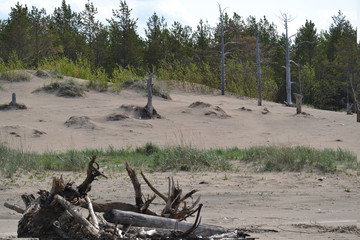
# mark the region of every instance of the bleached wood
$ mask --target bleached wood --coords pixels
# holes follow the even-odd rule
[[[193,227],[193,223],[185,222],[179,222],[176,220],[157,216],[153,216],[142,214],[117,210],[113,210],[104,214],[104,217],[108,222],[134,226],[141,227],[158,228],[165,229],[178,230],[184,232],[188,230]],[[200,225],[195,229],[194,234],[203,236],[210,236],[216,234],[220,234],[225,232],[225,228],[218,226],[208,225]]]

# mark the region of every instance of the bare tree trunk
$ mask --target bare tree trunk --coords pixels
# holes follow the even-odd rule
[[[155,73],[152,73],[148,76],[147,81],[148,98],[147,106],[146,104],[146,110],[149,118],[151,118],[153,117],[153,113],[152,96],[152,78],[154,74]]]
[[[259,50],[258,30],[256,30],[256,48],[257,66],[257,75],[258,93],[258,106],[261,106],[262,104],[262,91],[261,74],[261,64]]]
[[[295,93],[294,94],[296,98],[296,102],[297,110],[296,114],[301,114],[302,111],[301,106],[302,108],[302,103],[303,95]]]
[[[286,17],[285,21],[286,35],[286,84],[287,100],[287,104],[288,106],[292,105],[291,96],[291,82],[290,65],[289,47],[288,29],[288,20]]]
[[[218,4],[220,13],[220,17],[221,31],[221,81],[222,87],[221,89],[222,95],[225,95],[225,61],[224,44],[224,36],[223,11],[221,8],[220,4]]]
[[[358,96],[357,92],[355,90],[353,83],[353,82],[349,77],[350,83],[350,84],[353,94],[355,104],[355,108],[357,113],[357,122],[360,122],[360,107],[357,96]],[[355,77],[351,78],[354,79],[354,78]]]
[[[285,42],[286,60],[286,89],[287,97],[286,104],[287,106],[291,106],[292,105],[291,96],[291,83],[290,64],[289,42],[288,29],[288,21],[289,23],[292,19],[285,13],[283,13],[280,19],[284,22],[284,26],[286,31],[285,34]]]

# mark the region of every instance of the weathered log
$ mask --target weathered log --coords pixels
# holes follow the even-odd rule
[[[87,195],[85,198],[85,199],[87,203],[88,207],[89,213],[94,223],[94,227],[97,229],[99,229],[99,223],[97,218],[94,212],[92,204],[90,199]]]
[[[106,212],[111,210],[114,209],[133,212],[140,213],[140,209],[135,205],[127,203],[121,202],[103,202],[105,203],[99,202],[95,202],[93,201],[92,203],[94,211],[97,212]],[[88,208],[87,202],[81,199],[80,199],[78,203],[79,203],[81,207],[86,208]],[[150,215],[157,215],[156,213],[148,209],[144,212],[144,210],[142,213]]]
[[[17,234],[19,238],[26,237],[46,237],[53,236],[53,228],[52,230],[53,223],[57,218],[59,216],[63,213],[64,209],[61,207],[56,207],[50,210],[49,208],[41,207],[40,204],[36,204],[28,209],[19,221],[18,225]]]
[[[77,222],[83,225],[90,234],[94,237],[100,237],[100,234],[98,229],[97,229],[88,221],[73,209],[72,205],[62,197],[58,195],[55,195],[54,199],[59,203],[60,203],[62,207],[64,207],[67,211],[71,213],[71,214]]]
[[[10,204],[6,202],[4,203],[4,207],[8,208],[17,212],[18,213],[22,214],[26,211],[25,210],[21,208],[14,205]]]
[[[19,220],[17,233],[19,237],[50,237],[54,236],[53,224],[55,220],[63,214],[66,210],[60,205],[54,205],[53,196],[48,192],[44,190],[41,190],[37,193],[41,195],[34,201],[32,195],[23,195],[22,197],[26,205],[31,204],[27,208],[21,219]],[[63,181],[62,178],[53,178],[53,188],[51,189],[56,189],[54,185],[58,186],[62,185]]]
[[[160,228],[165,229],[177,230],[185,232],[192,228],[194,224],[186,222],[180,222],[176,220],[167,218],[136,213],[123,211],[119,210],[114,210],[107,212],[103,215],[106,221],[113,223],[116,223],[124,225],[130,225],[140,227]],[[224,228],[219,226],[207,225],[203,224],[198,226],[193,233],[196,235],[204,237],[209,236],[216,234],[220,234],[225,232]]]
[[[54,225],[53,228],[54,232],[60,237],[63,239],[70,239],[70,235],[69,237],[60,227]]]

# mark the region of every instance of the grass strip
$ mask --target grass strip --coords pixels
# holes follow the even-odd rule
[[[148,143],[142,147],[117,149],[110,146],[106,149],[89,149],[78,151],[73,150],[61,153],[49,152],[41,154],[35,153],[30,153],[17,150],[11,149],[0,143],[0,155],[1,175],[11,178],[19,169],[27,171],[36,170],[83,171],[89,159],[93,155],[98,155],[98,161],[103,169],[114,171],[123,171],[125,162],[129,162],[133,167],[143,169],[150,172],[157,171],[238,171],[234,163],[239,162],[244,162],[248,164],[252,164],[254,171],[260,172],[271,171],[291,171],[295,172],[306,171],[311,172],[315,171],[323,173],[334,173],[349,170],[357,171],[359,176],[360,170],[360,164],[353,153],[340,149],[335,150],[329,149],[320,150],[308,147],[290,147],[268,146],[252,147],[244,149],[234,148],[204,150],[188,146],[172,146],[160,147],[152,143]],[[65,161],[59,160],[58,155]]]

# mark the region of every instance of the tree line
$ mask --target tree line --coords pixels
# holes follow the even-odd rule
[[[118,8],[112,10],[112,16],[105,25],[96,19],[97,9],[92,2],[88,1],[81,12],[77,13],[63,0],[61,6],[54,9],[53,13],[49,14],[44,10],[17,3],[11,10],[7,19],[0,20],[0,64],[10,64],[16,59],[28,68],[36,68],[50,62],[54,63],[66,59],[71,62],[82,62],[94,72],[106,79],[110,79],[120,71],[125,71],[133,76],[144,76],[148,73],[155,72],[158,79],[184,81],[202,84],[219,89],[221,88],[221,21],[215,26],[210,26],[206,20],[200,19],[195,30],[176,21],[169,26],[164,18],[155,12],[148,19],[145,30],[145,36],[141,37],[138,33],[137,19],[132,16],[132,10],[125,0],[120,0]],[[321,109],[340,110],[354,102],[354,98],[360,91],[360,50],[356,31],[344,14],[340,11],[332,17],[333,21],[328,30],[319,32],[312,20],[306,20],[289,43],[291,68],[292,90],[304,96],[304,103]],[[257,98],[256,33],[260,44],[262,91],[262,95],[264,99],[283,103],[286,99],[285,70],[285,35],[278,33],[277,26],[265,17],[258,19],[252,16],[244,18],[235,12],[231,16],[226,11],[222,16],[224,36],[226,91],[241,96]],[[288,24],[291,29],[291,20]]]

